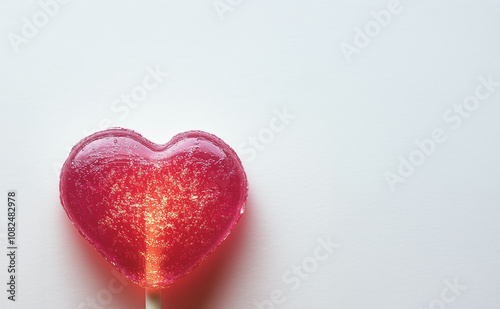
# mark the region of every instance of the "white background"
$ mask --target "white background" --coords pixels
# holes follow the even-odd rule
[[[235,148],[244,163],[251,184],[247,211],[236,229],[220,250],[173,288],[163,292],[164,308],[256,308],[254,302],[269,299],[274,290],[282,290],[286,301],[275,308],[355,309],[392,308],[442,308],[441,292],[454,299],[445,308],[500,308],[500,189],[499,139],[500,91],[493,93],[455,129],[442,115],[474,93],[481,77],[500,81],[500,4],[496,1],[401,1],[398,13],[348,60],[341,50],[342,41],[353,46],[356,28],[363,29],[375,19],[369,12],[387,10],[388,1],[230,1],[232,10],[219,15],[210,1],[70,1],[38,28],[38,32],[19,46],[11,43],[12,34],[21,35],[23,26],[43,11],[36,1],[0,1],[0,42],[1,162],[0,195],[11,189],[18,190],[19,215],[18,302],[6,301],[6,205],[1,207],[0,308],[91,308],[86,303],[91,297],[106,302],[104,308],[143,308],[144,291],[130,282],[121,292],[110,294],[108,284],[113,281],[112,267],[81,238],[66,216],[59,202],[57,165],[64,162],[70,148],[83,137],[99,129],[99,124],[131,128],[157,143],[164,143],[177,133],[196,128],[216,134]],[[383,174],[398,172],[399,161],[418,149],[413,140],[430,138],[435,128],[441,128],[448,138],[392,191]],[[312,257],[319,239],[330,237],[340,244],[333,254],[319,263],[295,291],[281,276]],[[118,103],[130,113],[112,111],[113,102],[142,84],[149,66],[170,73],[134,108]],[[271,138],[265,135],[277,110],[296,116]],[[260,135],[269,138],[253,159],[247,152],[249,137]],[[448,291],[446,281],[466,287],[458,296]]]

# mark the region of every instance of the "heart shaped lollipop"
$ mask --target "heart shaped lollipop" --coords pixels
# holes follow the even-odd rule
[[[62,169],[60,179],[60,198],[67,215],[82,235],[110,262],[123,274],[144,288],[160,288],[168,286],[195,267],[226,238],[243,213],[248,190],[246,176],[240,160],[232,149],[216,136],[200,131],[191,131],[179,134],[166,144],[158,145],[147,140],[139,134],[127,129],[114,128],[93,134],[79,142],[72,150]]]

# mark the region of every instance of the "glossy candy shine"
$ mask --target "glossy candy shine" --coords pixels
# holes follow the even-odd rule
[[[243,213],[248,189],[246,176],[241,163],[235,152],[219,138],[201,131],[191,131],[179,134],[165,145],[154,144],[131,130],[115,128],[99,132],[84,139],[73,148],[61,171],[60,184],[60,198],[67,215],[82,235],[109,261],[123,274],[143,287],[158,288],[169,286],[199,263],[226,238]]]

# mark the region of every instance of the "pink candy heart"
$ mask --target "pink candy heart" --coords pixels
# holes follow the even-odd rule
[[[72,150],[62,169],[60,179],[60,198],[67,215],[82,235],[110,262],[123,274],[143,287],[159,288],[168,286],[195,267],[226,238],[243,213],[248,189],[247,179],[240,160],[232,148],[215,136],[201,131],[190,131],[176,135],[171,141],[163,145],[154,144],[137,133],[126,129],[114,128],[93,134],[79,142]]]

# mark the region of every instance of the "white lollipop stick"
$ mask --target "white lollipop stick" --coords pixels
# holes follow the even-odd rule
[[[157,289],[147,289],[145,290],[146,294],[146,309],[161,309],[161,290]]]

